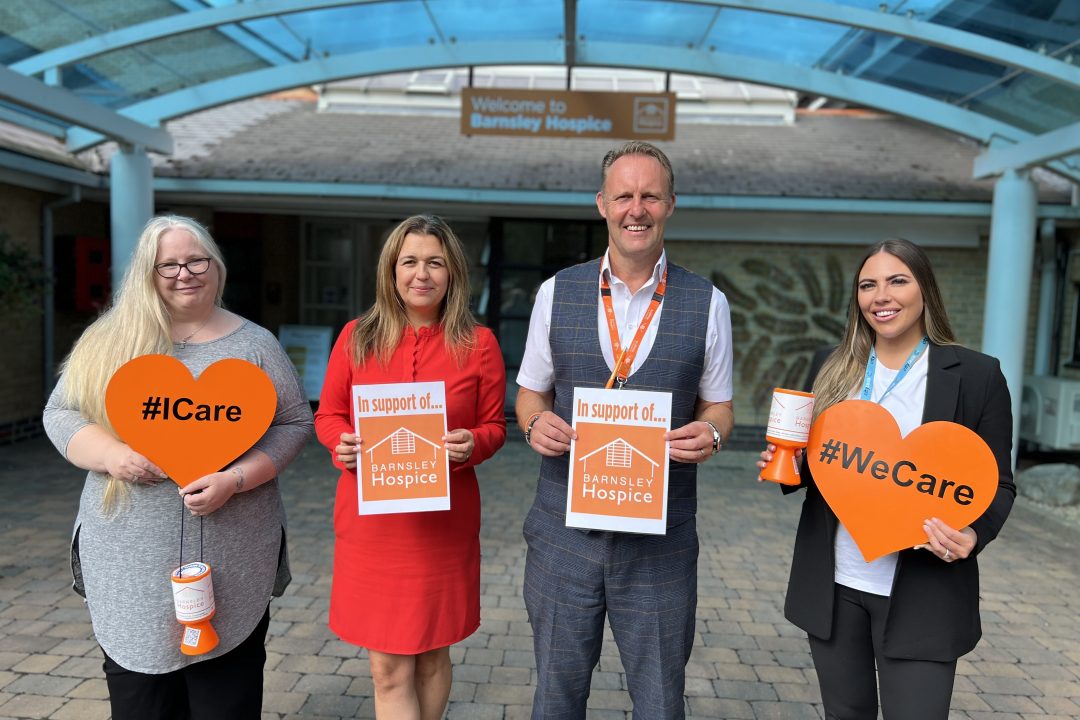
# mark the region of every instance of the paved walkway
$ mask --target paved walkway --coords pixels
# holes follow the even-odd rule
[[[702,538],[698,635],[688,674],[687,707],[689,718],[821,718],[819,694],[804,636],[782,618],[782,604],[799,501],[753,481],[752,453],[726,451],[702,471],[699,528]],[[0,718],[107,719],[109,715],[100,657],[81,599],[70,591],[67,544],[82,482],[80,472],[66,465],[43,439],[0,450]],[[982,558],[984,638],[976,650],[960,661],[951,717],[977,720],[1080,718],[1080,532],[1019,503],[1003,533]],[[286,595],[272,604],[264,719],[373,717],[372,685],[364,653],[335,639],[326,628],[332,549],[331,515],[335,475],[322,451],[312,444],[283,478],[294,580]],[[531,635],[521,597],[524,556],[521,526],[534,486],[538,460],[516,439],[480,470],[484,506],[482,626],[476,634],[451,650],[456,674],[448,717],[472,720],[528,718],[533,685]],[[614,643],[609,639],[594,678],[589,717],[598,720],[628,720],[630,704]]]

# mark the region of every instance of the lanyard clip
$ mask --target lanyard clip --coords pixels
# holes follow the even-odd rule
[[[628,378],[621,376],[616,377],[615,389],[619,390],[623,389],[623,388],[626,383]]]

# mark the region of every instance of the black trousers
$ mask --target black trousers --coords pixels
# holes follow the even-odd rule
[[[234,649],[219,657],[189,665],[181,669],[166,674],[146,674],[125,670],[106,654],[104,664],[113,720],[260,720],[263,689],[263,672],[266,656],[264,644],[270,618],[269,607],[262,619],[247,639]]]
[[[879,684],[882,715],[885,720],[943,720],[948,717],[957,661],[943,662],[889,658],[883,654],[883,634],[890,598],[835,585],[833,633],[829,641],[809,636],[810,647],[818,677],[827,720],[875,720],[877,716]]]

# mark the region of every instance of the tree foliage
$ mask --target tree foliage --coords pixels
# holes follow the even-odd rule
[[[49,289],[51,278],[40,257],[33,255],[27,248],[12,241],[8,234],[0,232],[0,316],[7,318],[30,315],[40,312],[42,295]]]

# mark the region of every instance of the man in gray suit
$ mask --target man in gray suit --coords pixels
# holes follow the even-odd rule
[[[608,228],[609,246],[604,257],[560,271],[541,286],[534,305],[523,363],[518,376],[517,419],[529,445],[542,456],[537,495],[523,527],[528,546],[524,595],[533,631],[538,678],[532,718],[584,718],[592,673],[600,656],[605,615],[610,623],[626,674],[636,720],[684,718],[685,667],[693,644],[697,593],[696,466],[716,454],[733,427],[730,313],[725,296],[708,281],[666,260],[663,227],[675,208],[674,175],[666,155],[650,143],[631,142],[606,154],[602,164],[602,186],[595,199]],[[605,388],[610,387],[667,392],[672,394],[667,534],[651,535],[581,530],[565,527],[569,446],[576,433],[570,425],[574,387]]]

